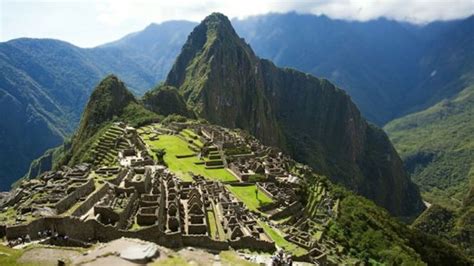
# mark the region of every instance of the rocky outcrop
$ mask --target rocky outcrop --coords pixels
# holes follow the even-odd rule
[[[225,127],[246,129],[266,144],[277,146],[288,152],[296,159],[310,165],[319,171],[330,176],[334,180],[371,199],[397,216],[412,216],[417,214],[424,208],[417,188],[410,180],[403,169],[401,160],[383,131],[367,123],[347,94],[329,82],[295,70],[278,68],[269,61],[258,58],[244,41],[238,37],[227,18],[221,14],[214,13],[199,24],[190,35],[167,78],[166,85],[177,87],[179,91],[198,116]]]

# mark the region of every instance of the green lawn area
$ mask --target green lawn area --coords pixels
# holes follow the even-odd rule
[[[222,251],[219,255],[223,264],[224,265],[249,266],[253,266],[260,265],[246,260],[242,258],[234,251]]]
[[[277,233],[277,229],[274,229],[270,226],[264,222],[260,221],[258,221],[259,225],[263,228],[266,234],[274,241],[277,246],[297,256],[307,253],[307,252],[308,251],[303,248],[284,239],[284,238],[278,231]]]
[[[190,129],[186,129],[181,132],[181,134],[187,139],[192,140],[197,146],[202,147],[203,145],[203,143],[199,140],[198,135],[191,130]]]
[[[237,180],[235,176],[226,169],[206,169],[204,165],[198,165],[194,164],[200,160],[195,156],[177,159],[175,155],[187,155],[195,153],[188,148],[188,144],[184,140],[177,136],[171,135],[160,135],[158,140],[152,141],[146,138],[144,140],[149,144],[152,149],[165,149],[166,153],[164,159],[167,164],[169,169],[182,179],[186,181],[192,181],[192,177],[189,173],[199,174],[210,180],[229,181],[233,181]]]
[[[208,211],[207,214],[208,219],[209,223],[210,233],[212,239],[216,239],[218,234],[216,221],[215,218],[214,213],[212,211]]]
[[[23,251],[24,250],[13,249],[3,245],[0,245],[0,265],[6,265],[4,266],[14,265],[18,265],[16,261],[22,255]]]
[[[248,209],[256,211],[258,207],[272,202],[272,200],[266,195],[263,192],[259,191],[256,185],[240,186],[235,186],[227,185],[227,188],[240,200],[246,205]],[[255,192],[258,191],[258,194]]]

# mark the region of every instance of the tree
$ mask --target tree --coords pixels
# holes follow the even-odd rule
[[[155,150],[155,152],[157,159],[158,164],[166,165],[165,164],[164,157],[166,153],[166,150],[164,148],[160,148],[160,149]]]

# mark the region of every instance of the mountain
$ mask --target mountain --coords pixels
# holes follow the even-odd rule
[[[196,23],[187,21],[167,21],[160,24],[153,23],[141,31],[130,34],[116,41],[99,46],[96,50],[115,50],[120,51],[125,54],[135,62],[149,71],[154,79],[154,83],[161,81],[165,78],[189,33],[196,25]]]
[[[94,86],[106,75],[112,73],[120,75],[133,93],[140,95],[163,79],[164,75],[158,68],[163,67],[163,71],[167,72],[181,45],[190,30],[186,22],[167,22],[162,25],[152,24],[144,34],[154,36],[149,39],[150,47],[143,44],[146,39],[132,34],[116,42],[90,49],[83,49],[62,41],[47,39],[18,39],[0,44],[0,99],[2,114],[8,114],[0,122],[0,190],[6,190],[12,183],[25,174],[31,161],[41,155],[48,149],[58,145],[73,132],[79,122],[81,113]],[[137,55],[136,46],[144,47],[150,53]]]
[[[404,172],[402,162],[383,131],[366,122],[349,96],[326,80],[319,79],[295,70],[278,68],[269,61],[258,58],[251,49],[235,32],[230,22],[224,15],[216,13],[209,16],[193,30],[183,48],[167,78],[165,84],[176,87],[196,113],[210,122],[227,127],[245,129],[268,145],[278,146],[291,154],[296,160],[307,163],[319,171],[330,176],[332,180],[345,185],[388,209],[392,213],[399,216],[417,215],[424,207],[417,189]]]
[[[188,110],[187,106],[184,100],[175,87],[167,86],[159,86],[154,89],[144,94],[142,101],[146,108],[154,112],[167,116],[173,114],[180,115],[186,117],[195,117],[190,110]]]
[[[474,15],[463,20],[451,22],[451,26],[429,41],[424,54],[419,63],[419,74],[420,79],[417,85],[406,95],[407,107],[404,114],[425,109],[443,100],[454,97],[464,89],[474,83],[474,50],[471,48],[474,47]]]
[[[271,14],[267,16],[257,16],[244,20],[233,20],[237,32],[247,40],[259,56],[270,59],[279,66],[290,67],[318,76],[325,77],[344,89],[349,93],[363,113],[371,121],[382,124],[396,115],[400,108],[399,102],[403,99],[404,92],[416,82],[416,65],[422,53],[423,45],[406,26],[398,22],[389,20],[383,18],[366,22],[347,21],[331,19],[325,16],[303,15],[292,13],[286,14]]]
[[[395,118],[426,108],[448,96],[453,96],[465,87],[462,83],[462,78],[467,72],[472,70],[474,52],[470,47],[474,47],[473,32],[474,16],[456,21],[436,22],[422,26],[390,20],[383,18],[362,22],[331,19],[325,16],[304,15],[293,13],[256,16],[241,20],[233,20],[236,31],[248,41],[258,55],[271,60],[280,66],[295,68],[317,76],[325,77],[346,90],[367,118],[378,125],[382,125]]]
[[[469,191],[469,185],[474,179],[474,141],[472,135],[474,131],[474,85],[470,85],[456,96],[450,99],[441,102],[423,111],[409,115],[390,122],[385,128],[405,163],[405,167],[420,188],[425,198],[430,202],[452,208],[459,207]]]
[[[474,141],[472,135],[474,131],[474,85],[471,85],[454,97],[445,100],[427,109],[390,122],[385,128],[397,149],[404,160],[406,169],[420,188],[424,198],[433,205],[417,218],[413,225],[417,229],[440,236],[465,249],[468,254],[474,254],[472,248],[474,244],[474,203],[473,199],[474,163]]]
[[[431,206],[416,219],[412,225],[413,228],[427,233],[441,237],[464,250],[467,255],[474,256],[474,205],[473,196],[474,186],[471,186],[469,193],[463,201],[461,206],[457,209],[448,208],[435,204]]]

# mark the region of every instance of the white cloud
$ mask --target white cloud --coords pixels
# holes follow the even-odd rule
[[[436,20],[447,20],[465,17],[474,13],[474,0],[312,0],[207,0],[168,1],[154,0],[0,0],[0,41],[22,36],[41,37],[51,37],[66,40],[82,46],[92,46],[116,39],[130,32],[139,30],[152,22],[160,22],[179,19],[195,21],[199,21],[212,12],[221,12],[232,18],[236,17],[240,18],[272,12],[282,12],[295,11],[301,13],[324,14],[334,18],[357,20],[368,20],[383,16],[389,18],[417,23],[424,23]]]

